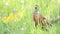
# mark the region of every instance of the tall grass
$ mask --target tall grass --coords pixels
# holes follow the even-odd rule
[[[37,4],[39,6],[39,10],[38,11],[44,15],[44,17],[45,15],[48,20],[49,20],[54,18],[60,15],[60,0],[0,0],[0,34],[60,34],[60,21],[59,21],[52,25],[52,27],[48,30],[50,31],[44,31],[42,30],[40,25],[38,25],[37,29],[35,28],[34,27],[33,14],[34,10],[34,6]]]

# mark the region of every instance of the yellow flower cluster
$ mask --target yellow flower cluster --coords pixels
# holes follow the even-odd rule
[[[7,23],[14,20],[20,21],[22,18],[23,17],[25,16],[25,12],[18,12],[14,14],[13,13],[9,13],[11,14],[7,17],[3,17],[2,20],[4,23]]]
[[[3,17],[2,20],[5,24],[6,23],[15,19],[13,18],[15,17],[12,13],[7,17]]]

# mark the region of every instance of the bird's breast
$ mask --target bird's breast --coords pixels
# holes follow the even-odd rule
[[[35,13],[33,17],[34,21],[38,21],[39,19],[39,14],[37,13]]]

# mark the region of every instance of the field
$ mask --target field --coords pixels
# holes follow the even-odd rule
[[[39,24],[37,28],[38,29],[34,28],[33,14],[35,5],[37,4],[39,6],[39,10],[38,11],[44,15],[44,17],[45,15],[48,20],[49,20],[54,18],[58,16],[60,16],[60,0],[0,0],[0,34],[60,34],[60,21],[57,22],[53,24],[51,28],[50,27],[49,31],[43,31],[40,26]]]

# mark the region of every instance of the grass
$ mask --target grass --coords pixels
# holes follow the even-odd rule
[[[37,4],[39,6],[39,10],[38,11],[43,14],[43,15],[47,17],[48,20],[52,19],[60,15],[60,1],[59,3],[60,0],[7,0],[9,1],[5,0],[0,0],[0,34],[60,34],[60,21],[56,22],[58,23],[53,24],[51,28],[50,27],[49,31],[44,31],[42,30],[40,25],[38,25],[37,29],[35,28],[34,27],[33,14],[34,10],[34,6]]]

